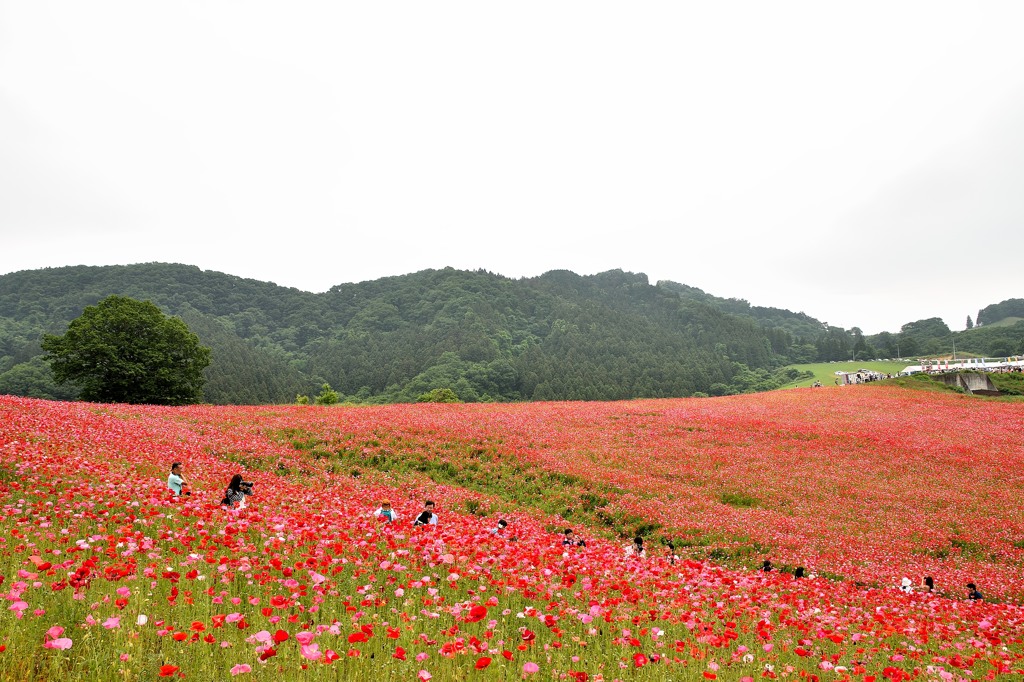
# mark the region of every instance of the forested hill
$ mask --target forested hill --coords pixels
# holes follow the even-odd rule
[[[167,312],[181,317],[213,351],[205,399],[215,403],[293,402],[297,393],[316,393],[325,381],[348,399],[366,401],[409,401],[434,388],[450,387],[464,400],[609,399],[718,393],[772,387],[771,371],[786,359],[773,350],[764,330],[752,321],[731,316],[699,302],[687,301],[649,283],[644,275],[614,271],[586,277],[559,270],[536,278],[515,280],[484,272],[436,270],[335,287],[329,292],[315,294],[183,265],[144,264],[127,266],[56,268],[0,275],[0,392],[47,397],[73,397],[66,387],[55,387],[38,345],[42,333],[60,333],[86,307],[113,293],[151,300]]]
[[[410,401],[435,388],[452,388],[461,400],[612,399],[720,394],[772,389],[791,377],[779,368],[788,363],[850,358],[853,348],[860,357],[883,351],[858,332],[829,327],[801,313],[749,306],[745,301],[718,298],[673,282],[648,283],[647,276],[614,270],[589,277],[556,270],[535,278],[513,279],[482,271],[433,270],[336,287],[320,295],[178,264],[142,264],[125,266],[55,268],[0,275],[0,393],[59,398],[75,397],[67,387],[55,386],[38,344],[43,333],[61,334],[82,309],[113,293],[154,302],[168,313],[181,317],[213,351],[205,394],[208,402],[245,404],[293,401],[297,393],[314,394],[327,382],[347,400],[366,402]],[[938,339],[947,330],[916,337],[919,347]],[[916,343],[903,331],[887,341]],[[920,325],[910,331],[919,334],[935,326]]]
[[[795,338],[805,338],[813,342],[823,331],[827,331],[828,325],[802,312],[795,313],[785,309],[757,306],[752,306],[748,301],[741,299],[716,297],[698,288],[665,280],[657,282],[658,286],[673,292],[683,298],[705,303],[727,313],[753,319],[765,328],[785,331]]]
[[[783,309],[750,305],[746,300],[716,297],[697,288],[669,281],[659,281],[658,286],[674,292],[682,298],[706,303],[723,312],[756,321],[766,332],[775,350],[795,363],[804,363],[850,359],[940,357],[951,356],[954,346],[960,354],[988,357],[999,357],[1024,354],[1024,299],[1011,299],[985,307],[978,312],[977,325],[968,317],[966,331],[953,332],[941,318],[929,318],[906,323],[896,332],[884,332],[867,336],[857,326],[848,330],[829,325],[801,312],[796,313]]]
[[[1017,298],[1015,299],[1009,299],[996,304],[989,305],[979,311],[975,322],[979,325],[990,325],[1011,320],[1015,321],[1020,319],[1024,319],[1024,299]]]

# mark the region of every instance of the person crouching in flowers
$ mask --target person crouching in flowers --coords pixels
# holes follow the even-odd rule
[[[564,537],[562,541],[563,547],[586,547],[586,542],[582,539],[576,539],[573,530],[567,527],[564,531]]]
[[[235,508],[240,509],[245,508],[245,497],[253,495],[252,482],[243,481],[241,474],[235,474],[232,478],[225,492],[225,497],[222,499],[221,504],[230,508]]]
[[[173,462],[167,482],[167,486],[172,493],[176,496],[187,495],[191,494],[188,489],[188,483],[182,475],[181,462]]]
[[[631,544],[624,549],[627,556],[639,558],[646,558],[646,554],[643,542],[643,538],[640,536],[636,536]]]
[[[383,519],[385,522],[390,523],[397,521],[399,517],[396,511],[393,510],[389,501],[383,501],[380,507],[372,514],[376,518]]]

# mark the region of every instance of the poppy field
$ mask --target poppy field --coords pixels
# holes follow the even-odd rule
[[[0,396],[0,679],[25,680],[568,680],[944,680],[1021,679],[1024,662],[1024,405],[875,385],[718,398],[615,402],[338,407],[296,406],[173,408],[52,402]],[[237,472],[256,484],[248,505],[240,510],[220,507],[226,483]],[[175,498],[165,484],[173,461],[180,461],[192,494]],[[411,525],[426,498],[437,502],[437,526]],[[902,577],[917,585],[925,574],[934,578],[935,592],[898,590]],[[637,533],[645,539],[646,557],[629,556],[623,547]],[[372,515],[384,500],[400,515],[392,524]],[[569,526],[586,546],[563,546],[562,531]],[[974,581],[986,599],[967,601],[965,584]],[[757,570],[767,558],[776,570]],[[500,517],[510,524],[492,534]]]

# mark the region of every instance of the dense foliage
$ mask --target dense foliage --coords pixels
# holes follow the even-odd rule
[[[72,321],[63,335],[44,335],[41,345],[55,380],[61,384],[70,383],[76,386],[82,399],[97,402],[144,403],[166,405],[185,405],[200,402],[204,383],[203,370],[210,364],[210,352],[180,319],[165,316],[153,303],[112,294],[94,306],[87,306],[81,315]]]
[[[349,403],[413,402],[434,389],[449,388],[460,401],[591,400],[729,394],[773,389],[796,379],[784,365],[809,362],[937,352],[950,344],[949,330],[916,323],[899,333],[866,337],[858,329],[844,330],[791,311],[753,306],[742,300],[718,298],[672,281],[651,285],[645,275],[612,271],[588,277],[556,270],[535,278],[512,279],[481,271],[434,270],[335,287],[318,295],[182,265],[149,264],[128,266],[74,267],[21,272],[0,276],[0,393],[71,399],[77,394],[57,385],[39,360],[42,333],[58,333],[86,307],[112,294],[148,299],[186,322],[212,350],[204,398],[211,403],[255,404],[293,402],[296,395],[316,395],[327,382]],[[956,337],[963,352],[1024,351],[1024,327],[979,327]]]
[[[1024,663],[1022,484],[1024,412],[1019,404],[873,386],[788,391],[718,399],[500,405],[428,404],[373,407],[198,407],[100,406],[0,397],[0,578],[6,607],[0,610],[0,679],[34,680],[400,680],[432,682],[553,679],[567,682],[753,680],[884,682],[1019,679]],[[242,511],[218,506],[227,480],[240,471],[257,491]],[[192,496],[172,499],[165,484],[170,461],[183,461]],[[416,528],[410,522],[427,497],[438,502],[439,525]],[[916,584],[924,574],[934,576],[936,592],[900,591],[901,576]],[[622,544],[636,532],[646,538],[645,557],[626,553]],[[371,513],[385,499],[400,516],[388,524]],[[563,546],[561,530],[571,525],[587,546]],[[965,600],[968,580],[978,582],[986,601]],[[492,533],[499,517],[511,522],[505,531]],[[768,558],[778,570],[756,570]]]

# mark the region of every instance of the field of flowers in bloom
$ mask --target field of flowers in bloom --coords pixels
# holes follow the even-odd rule
[[[1024,405],[867,386],[714,399],[506,405],[408,405],[366,408],[272,407],[247,408],[102,406],[0,398],[0,679],[133,680],[137,679],[566,680],[905,680],[1015,679],[1024,674],[1024,435]],[[232,512],[218,507],[227,479],[241,471],[257,485],[250,508]],[[165,487],[170,461],[181,460],[195,494],[173,500]],[[895,588],[901,577],[935,576],[938,595],[904,594]],[[439,526],[414,529],[409,522],[427,496],[438,502]],[[626,557],[618,535],[641,530],[648,538],[648,558]],[[804,565],[813,578],[752,570],[766,557],[781,566]],[[556,530],[572,524],[588,546],[565,551]],[[368,514],[387,498],[403,519],[387,525]],[[965,582],[975,580],[989,601],[963,601]],[[499,515],[512,521],[503,536],[489,533]],[[674,541],[677,560],[659,543]]]

